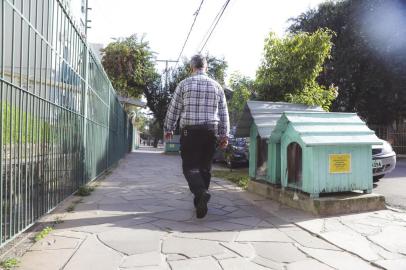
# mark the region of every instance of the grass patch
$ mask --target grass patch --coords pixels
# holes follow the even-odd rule
[[[54,224],[60,224],[64,222],[61,217],[55,217],[54,222]]]
[[[18,259],[14,258],[10,258],[5,260],[0,263],[0,267],[5,270],[9,270],[14,268],[18,266],[20,262],[19,261]]]
[[[73,212],[75,208],[75,205],[73,204],[71,205],[65,209],[67,212]]]
[[[77,196],[88,196],[94,191],[94,187],[84,186],[83,186],[79,187],[79,188],[75,194]]]
[[[236,184],[240,187],[246,189],[248,186],[249,179],[250,179],[247,171],[245,170],[235,170],[231,171],[227,170],[213,170],[212,172],[212,176],[225,179],[230,181]]]
[[[49,227],[46,227],[38,233],[35,237],[35,242],[37,242],[45,238],[49,233],[53,231],[53,228],[48,226]]]
[[[73,203],[65,209],[67,212],[73,212],[75,209],[76,205],[82,202],[82,199],[80,199],[76,201],[71,202]]]

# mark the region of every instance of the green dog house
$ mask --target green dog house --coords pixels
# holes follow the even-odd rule
[[[180,149],[180,135],[174,135],[170,141],[165,142],[165,153],[172,153],[174,154],[179,153]]]
[[[373,187],[372,174],[372,145],[378,145],[383,143],[377,137],[355,113],[304,112],[285,111],[282,115],[275,126],[270,138],[270,144],[280,144],[281,173],[281,181],[282,187],[294,188],[309,194],[316,199],[321,193],[344,192],[356,190],[361,190],[365,193],[370,193]]]
[[[269,143],[269,139],[277,123],[283,112],[288,111],[324,111],[319,107],[281,102],[248,101],[245,107],[242,115],[238,122],[235,137],[250,137],[249,154],[249,174],[252,179],[259,179],[267,181],[274,184],[280,184],[281,177],[280,168],[280,143]]]

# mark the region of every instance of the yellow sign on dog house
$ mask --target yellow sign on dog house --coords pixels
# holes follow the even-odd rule
[[[351,173],[351,154],[345,153],[347,154],[330,154],[329,157],[329,173]]]

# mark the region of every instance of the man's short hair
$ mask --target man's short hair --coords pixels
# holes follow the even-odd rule
[[[206,58],[203,55],[199,54],[195,54],[191,59],[190,64],[192,68],[198,69],[202,69],[207,66],[207,62]]]

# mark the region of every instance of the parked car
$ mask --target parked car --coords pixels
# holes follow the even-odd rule
[[[244,138],[230,138],[229,141],[228,146],[224,149],[217,148],[213,158],[213,162],[222,162],[226,163],[227,167],[232,168],[238,165],[248,165],[249,160],[249,156],[248,145]]]
[[[372,153],[373,161],[372,159],[373,177],[373,181],[376,182],[383,178],[386,174],[390,172],[395,168],[396,164],[396,154],[393,150],[391,145],[387,141],[381,140],[383,141],[383,145],[377,145],[373,146]]]

